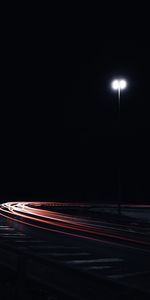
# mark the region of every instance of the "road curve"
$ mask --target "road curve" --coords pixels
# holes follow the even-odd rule
[[[64,233],[65,234],[73,236],[78,236],[90,239],[94,239],[98,240],[105,239],[110,239],[117,242],[122,242],[129,243],[136,246],[150,248],[150,242],[145,235],[140,234],[136,232],[130,232],[128,227],[124,228],[123,229],[119,227],[103,225],[99,222],[95,222],[91,220],[85,218],[74,216],[70,214],[61,212],[53,211],[52,208],[57,207],[61,208],[76,207],[87,207],[91,205],[87,204],[75,203],[47,202],[7,202],[0,205],[0,214],[4,217],[6,217],[31,226],[45,230]]]

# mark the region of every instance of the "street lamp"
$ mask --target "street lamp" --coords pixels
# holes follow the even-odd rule
[[[120,102],[121,90],[123,90],[127,88],[127,81],[124,79],[116,79],[112,81],[111,85],[112,89],[117,91],[118,93],[118,99],[119,109],[120,107]]]
[[[124,79],[114,79],[111,83],[111,88],[118,93],[118,103],[119,119],[119,133],[120,131],[120,103],[121,91],[127,88],[127,81]],[[120,170],[118,165],[118,213],[120,216],[121,212],[121,201],[120,197],[121,199],[120,184]]]

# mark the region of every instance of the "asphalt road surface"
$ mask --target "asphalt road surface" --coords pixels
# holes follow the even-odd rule
[[[138,291],[146,291],[150,298],[150,235],[130,230],[129,226],[121,226],[93,220],[88,218],[75,216],[68,213],[63,212],[64,206],[67,207],[75,206],[75,204],[67,203],[66,204],[51,202],[53,203],[27,202],[9,202],[1,205],[0,208],[1,221],[0,226],[0,237],[4,240],[13,242],[19,249],[26,249],[37,256],[43,257],[47,260],[53,259],[75,270],[79,270],[91,274],[96,278],[106,278],[114,282],[120,283],[128,287],[135,287]],[[77,207],[83,204],[76,204]],[[59,212],[57,211],[57,207],[59,207]],[[60,211],[62,206],[62,213]]]

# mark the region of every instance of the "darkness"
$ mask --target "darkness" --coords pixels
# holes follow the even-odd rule
[[[2,69],[0,145],[1,143],[0,192],[1,202],[3,199],[26,198],[89,201],[98,201],[103,202],[108,201],[115,202],[117,195],[117,171],[120,166],[121,178],[122,202],[149,202],[150,195],[149,180],[149,132],[150,128],[149,113],[150,109],[149,92],[149,74],[150,62],[148,41],[144,41],[140,39],[109,39],[97,38],[96,34],[72,29],[59,31],[59,36],[50,29],[46,33],[40,32],[40,26],[36,25],[27,30],[26,26],[20,28],[17,24],[4,30],[3,54],[1,57]],[[116,94],[110,90],[109,85],[112,78],[120,74],[128,79],[129,83],[128,89],[122,94],[121,103],[121,128],[118,127],[118,111]]]
[[[149,100],[148,91],[149,69],[149,49],[147,45],[139,40],[102,40],[91,48],[86,45],[86,57],[80,59],[80,63],[75,65],[76,77],[70,85],[72,89],[65,99],[65,106],[64,111],[65,121],[65,127],[66,163],[67,174],[65,190],[69,195],[79,195],[83,199],[103,201],[116,201],[117,193],[117,171],[119,166],[120,171],[122,202],[145,202],[149,201],[149,127]],[[110,90],[109,85],[112,78],[122,73],[129,81],[128,90],[122,95],[121,104],[121,124],[119,129],[118,122],[117,99],[115,94]]]

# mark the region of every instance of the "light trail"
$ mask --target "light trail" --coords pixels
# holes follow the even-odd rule
[[[104,226],[97,223],[90,224],[93,222],[84,218],[68,215],[70,214],[62,213],[50,210],[50,207],[75,207],[88,207],[90,204],[82,204],[76,203],[76,204],[56,202],[8,202],[0,205],[0,213],[1,215],[25,224],[46,230],[51,231],[68,234],[74,236],[87,238],[92,239],[96,239],[104,238],[115,239],[118,241],[132,242],[134,244],[138,244],[144,246],[150,247],[150,242],[146,240],[144,236],[139,235],[135,232],[134,234],[125,229],[116,228]],[[39,208],[44,207],[45,208]]]

